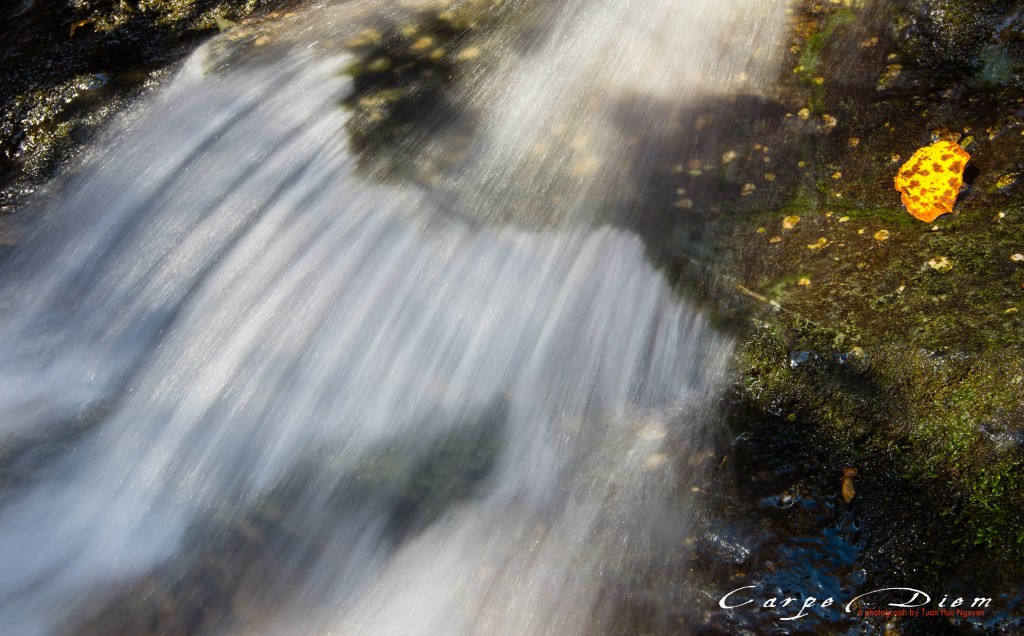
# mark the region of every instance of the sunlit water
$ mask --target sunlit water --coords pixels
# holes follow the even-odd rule
[[[613,127],[602,104],[643,96],[684,106],[714,92],[743,90],[771,64],[750,54],[776,35],[781,6],[752,19],[745,0],[579,2],[558,5],[527,50],[508,47],[495,69],[457,89],[480,115],[465,168],[436,183],[380,184],[359,176],[345,144],[345,60],[321,42],[329,33],[355,30],[356,4],[300,16],[274,49],[210,72],[209,50],[198,50],[160,93],[118,126],[73,175],[25,209],[20,243],[0,260],[0,423],[5,463],[0,493],[0,634],[105,633],[566,634],[600,632],[618,603],[603,590],[643,576],[664,551],[681,549],[690,512],[678,495],[688,481],[678,454],[702,435],[720,391],[730,347],[647,260],[642,237],[596,222],[587,212],[596,200],[614,206],[619,187],[614,166],[627,133]],[[628,115],[632,126],[656,125],[641,107]],[[549,135],[579,140],[536,153]],[[488,221],[510,210],[527,215],[512,223]]]

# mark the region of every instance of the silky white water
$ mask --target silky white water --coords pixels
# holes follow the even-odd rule
[[[378,7],[345,3],[296,16],[269,50],[213,68],[210,46],[195,52],[165,87],[117,125],[76,170],[25,207],[19,218],[19,244],[0,255],[0,436],[5,462],[0,490],[0,634],[69,633],[412,634],[596,634],[617,604],[604,590],[643,575],[663,550],[682,549],[689,513],[677,493],[687,483],[676,454],[703,433],[721,389],[730,347],[647,260],[643,238],[587,215],[596,201],[613,207],[620,187],[614,167],[626,134],[601,104],[643,96],[684,106],[714,93],[753,89],[772,61],[750,55],[776,37],[783,13],[779,2],[750,18],[746,1],[577,1],[546,7],[547,25],[524,49],[510,38],[489,43],[502,53],[490,72],[453,89],[479,115],[465,167],[435,182],[379,183],[362,175],[345,143],[346,58],[330,46]],[[579,141],[537,151],[553,134]],[[627,118],[635,125],[655,125],[641,107]]]

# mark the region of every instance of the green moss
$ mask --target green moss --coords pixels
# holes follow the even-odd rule
[[[825,112],[825,90],[824,83],[820,81],[819,74],[822,57],[822,50],[834,36],[839,28],[853,21],[855,17],[854,11],[847,9],[841,9],[827,15],[819,29],[815,30],[805,41],[800,53],[798,69],[798,75],[809,86],[809,105],[812,113],[821,114]]]
[[[929,507],[945,514],[963,553],[979,545],[1016,559],[1024,555],[1024,534],[1019,531],[1020,514],[1024,507],[1024,431],[1020,430],[1022,407],[1020,397],[1022,368],[1019,360],[999,353],[972,357],[938,356],[893,342],[868,349],[862,358],[851,353],[852,346],[838,347],[834,331],[783,315],[766,318],[739,351],[745,394],[764,411],[795,414],[796,420],[809,425],[834,453],[855,460],[863,472],[896,469],[918,490],[924,493]],[[812,352],[812,356],[794,356],[794,352]]]

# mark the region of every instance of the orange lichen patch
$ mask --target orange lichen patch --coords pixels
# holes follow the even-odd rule
[[[921,148],[903,165],[895,178],[895,188],[902,193],[902,201],[911,215],[924,222],[931,222],[940,215],[951,212],[963,181],[963,172],[971,156],[957,144],[949,141],[937,141],[931,145]]]

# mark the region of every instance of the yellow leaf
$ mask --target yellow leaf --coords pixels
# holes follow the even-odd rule
[[[853,477],[857,476],[858,472],[856,468],[852,467],[844,467],[841,485],[841,491],[845,502],[850,504],[856,493],[853,484]]]
[[[957,144],[947,141],[938,141],[931,145],[918,149],[910,159],[903,165],[895,178],[895,188],[902,193],[902,201],[911,215],[925,222],[931,222],[940,215],[951,212],[963,181],[963,172],[971,156]]]

